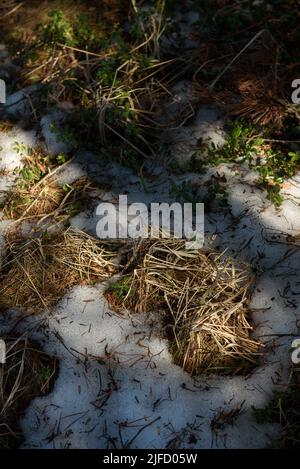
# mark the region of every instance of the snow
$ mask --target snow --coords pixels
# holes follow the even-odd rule
[[[45,351],[60,357],[60,370],[53,393],[45,397],[35,399],[29,407],[21,426],[27,437],[24,447],[53,448],[94,448],[105,447],[110,437],[119,448],[134,436],[139,426],[130,427],[130,421],[142,426],[158,418],[154,425],[147,427],[134,441],[131,447],[164,448],[176,433],[182,432],[189,424],[200,428],[192,431],[198,441],[195,447],[206,447],[215,446],[210,428],[211,420],[218,409],[230,409],[246,401],[245,410],[254,405],[260,406],[266,402],[267,395],[261,392],[267,384],[272,385],[271,377],[277,368],[273,363],[262,368],[249,379],[229,378],[192,379],[188,374],[172,363],[167,348],[167,343],[151,332],[151,327],[144,316],[126,316],[122,318],[111,312],[102,294],[105,285],[95,287],[77,287],[67,294],[41,328],[37,330],[33,319],[24,321],[21,329],[28,331],[32,325],[35,331],[32,336],[42,342]],[[247,432],[242,432],[238,423],[227,437],[227,447],[260,447],[267,443],[266,430],[271,434],[277,434],[274,428],[256,425],[248,415],[247,421],[241,416],[241,425],[248,428]],[[223,435],[219,437],[218,446],[223,447]],[[123,443],[120,438],[119,427],[122,422],[121,432]],[[251,427],[251,439],[249,433],[249,423]]]
[[[2,199],[4,192],[8,190],[12,186],[15,179],[14,170],[23,166],[21,161],[22,159],[22,154],[16,150],[16,144],[22,144],[28,147],[34,147],[36,144],[36,133],[34,130],[30,131],[26,131],[18,127],[14,127],[12,130],[4,132],[0,132],[0,170],[2,173],[0,180],[0,200]]]
[[[63,124],[66,118],[66,114],[61,111],[57,111],[45,116],[41,120],[41,130],[45,143],[45,148],[49,155],[54,157],[60,154],[68,154],[73,148],[72,144],[68,142],[68,140],[63,138]]]
[[[31,85],[27,87],[14,93],[7,96],[6,101],[4,108],[8,115],[14,118],[19,118],[30,117],[32,110],[32,106],[30,100],[31,94],[38,90],[38,86],[34,85]]]
[[[169,153],[160,155],[144,167],[152,177],[143,181],[129,169],[106,160],[101,153],[77,152],[69,163],[56,173],[57,184],[71,184],[82,176],[90,177],[100,188],[89,209],[71,219],[70,224],[94,235],[98,218],[94,209],[99,201],[118,203],[118,194],[128,194],[128,202],[167,202],[173,200],[172,189],[185,183],[196,188],[198,196],[205,194],[205,184],[214,175],[225,177],[229,206],[228,211],[217,207],[205,214],[206,243],[236,257],[238,261],[248,262],[254,270],[256,277],[250,305],[255,335],[264,345],[264,351],[256,368],[250,376],[209,376],[192,377],[172,362],[167,341],[162,338],[157,310],[149,316],[127,312],[118,314],[111,310],[103,294],[109,282],[90,287],[78,285],[68,292],[52,310],[40,315],[22,316],[22,311],[10,310],[0,315],[0,335],[13,329],[38,341],[46,352],[59,359],[59,370],[52,393],[32,401],[21,421],[25,448],[166,448],[263,448],[281,431],[278,425],[256,424],[251,407],[262,407],[268,403],[274,389],[280,390],[288,382],[290,364],[290,348],[293,338],[299,334],[300,309],[299,302],[299,283],[300,255],[298,238],[300,227],[300,172],[288,181],[283,191],[284,203],[277,210],[256,185],[257,175],[244,164],[230,164],[211,169],[204,175],[193,173],[174,175],[166,168],[172,158],[182,170],[188,166],[198,146],[199,138],[221,146],[224,141],[223,119],[215,107],[198,108],[194,101],[190,82],[182,80],[172,89],[173,96],[166,105],[165,122],[175,121],[174,129],[162,134],[162,141],[168,145]],[[15,182],[14,170],[22,165],[21,156],[14,148],[15,141],[33,147],[41,136],[51,156],[72,151],[51,129],[51,122],[61,123],[65,114],[59,111],[42,118],[38,137],[35,130],[26,131],[17,125],[9,132],[0,132],[0,171],[4,172],[0,180],[0,194],[4,194]],[[25,118],[32,112],[27,97],[34,90],[31,86],[8,97],[5,111],[13,117]],[[234,423],[218,429],[212,427],[213,419],[222,411],[228,412],[239,407],[242,411]],[[10,221],[4,219],[0,224],[0,263],[5,247],[4,233]],[[191,12],[178,34],[183,35],[198,18]],[[186,37],[186,47],[195,47],[192,38]],[[0,59],[7,60],[6,50],[0,47]],[[188,111],[192,118],[176,122]],[[174,38],[164,38],[165,43],[175,44]]]
[[[162,138],[163,142],[167,144],[169,153],[172,160],[175,161],[179,168],[186,169],[193,158],[197,159],[197,152],[200,148],[200,144],[205,144],[216,147],[224,145],[225,139],[225,133],[223,129],[224,123],[221,117],[219,119],[219,111],[212,107],[202,107],[195,114],[192,120],[191,124],[183,126],[179,125],[164,132]],[[186,106],[187,102],[193,110],[192,102],[188,101],[189,93],[186,89],[186,83],[181,81],[181,93],[180,100],[176,103]],[[178,111],[174,108],[169,108],[169,113],[172,117],[173,113],[178,117]],[[184,99],[182,96],[183,92],[188,94]],[[202,151],[201,158],[205,155],[206,151]]]
[[[266,344],[260,364],[250,377],[201,377],[193,378],[172,362],[167,343],[161,336],[156,312],[150,317],[124,312],[121,316],[111,311],[102,293],[108,284],[100,284],[93,287],[77,286],[67,293],[49,314],[27,317],[18,323],[18,330],[39,341],[47,353],[59,358],[59,373],[51,394],[33,400],[21,422],[25,437],[24,448],[101,448],[105,447],[160,448],[168,446],[203,448],[258,448],[265,447],[271,437],[278,435],[279,426],[259,425],[253,419],[251,408],[264,406],[268,401],[274,388],[283,386],[287,379],[290,362],[289,350],[293,334],[297,334],[297,322],[299,318],[298,291],[299,254],[298,249],[289,256],[291,247],[279,241],[298,230],[298,206],[286,200],[279,210],[274,208],[260,189],[244,181],[245,167],[238,178],[233,165],[217,168],[218,174],[225,173],[229,183],[229,212],[219,211],[206,214],[207,241],[222,249],[232,250],[236,258],[252,263],[258,273],[251,304],[256,336]],[[128,169],[107,162],[98,155],[80,153],[56,175],[60,184],[76,180],[83,175],[91,175],[101,189],[101,183],[111,181],[110,189],[103,190],[98,200],[117,202],[119,193],[128,193],[129,199],[143,201],[168,200],[171,185],[187,179],[200,187],[203,182],[198,174],[175,176],[164,171],[153,181],[146,181],[150,192],[142,194],[140,180]],[[217,412],[231,410],[240,406],[242,410],[235,423],[220,429],[212,429],[212,421]],[[97,218],[92,208],[72,219],[71,224],[94,234]],[[20,319],[18,311],[9,311],[0,323],[2,333]],[[3,165],[12,168],[20,162],[15,154],[12,160],[10,150],[3,153]],[[28,143],[33,136],[15,128],[10,135],[10,143],[17,137]],[[143,430],[136,436],[138,430],[145,426]]]

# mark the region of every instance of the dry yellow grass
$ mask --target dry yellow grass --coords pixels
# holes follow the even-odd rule
[[[164,311],[164,319],[171,342],[170,350],[176,363],[192,374],[204,372],[240,372],[256,362],[260,344],[251,337],[252,328],[249,322],[248,293],[252,278],[248,269],[244,267],[238,267],[235,261],[215,251],[202,251],[192,252],[186,251],[184,241],[171,239],[144,243],[144,257],[141,265],[134,270],[130,289],[123,304],[139,312]]]
[[[106,248],[100,241],[82,232],[70,228],[66,232],[50,237],[45,235],[41,238],[35,238],[24,241],[17,241],[9,245],[7,254],[3,264],[0,280],[0,304],[1,308],[20,307],[37,312],[52,306],[60,299],[69,288],[80,283],[91,284],[97,281],[102,281],[111,275],[115,269],[113,262],[114,253]]]
[[[37,218],[53,212],[59,207],[66,195],[65,191],[54,183],[49,183],[42,187],[36,187],[29,189],[16,188],[9,194],[9,198],[4,208],[4,216],[11,219],[17,219],[25,217],[28,218]]]
[[[4,217],[16,220],[19,222],[26,220],[34,220],[40,223],[51,217],[57,222],[63,221],[76,213],[87,205],[91,200],[89,196],[93,196],[93,191],[97,190],[94,184],[85,177],[80,178],[70,186],[64,187],[59,186],[50,178],[45,178],[31,187],[16,186],[9,194],[3,209]]]

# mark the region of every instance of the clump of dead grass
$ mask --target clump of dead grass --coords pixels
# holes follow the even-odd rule
[[[57,360],[43,352],[38,345],[31,341],[26,337],[17,337],[9,335],[1,338],[5,340],[6,348],[6,364],[0,364],[0,449],[10,449],[18,446],[21,442],[22,436],[19,426],[19,420],[26,408],[34,397],[40,396],[50,393],[54,379],[58,367]]]
[[[40,238],[10,242],[7,254],[3,264],[3,272],[0,278],[0,295],[2,308],[21,307],[37,312],[50,307],[57,303],[68,289],[77,284],[92,284],[107,278],[116,270],[113,261],[114,253],[105,246],[102,242],[83,232],[70,228],[63,233],[51,236],[46,234]]]
[[[56,184],[51,182],[41,187],[37,186],[30,189],[17,187],[12,190],[10,194],[7,202],[4,208],[4,216],[11,219],[16,219],[24,217],[29,218],[27,217],[33,218],[40,217],[53,212],[59,207],[63,199],[66,194],[62,187],[57,186]]]
[[[171,239],[144,243],[144,257],[141,265],[134,272],[129,292],[123,303],[137,312],[165,311],[166,329],[171,337],[170,349],[176,363],[192,374],[212,372],[239,372],[254,364],[258,355],[259,343],[251,337],[252,328],[249,322],[249,312],[247,308],[249,289],[252,279],[247,268],[238,266],[234,260],[214,251],[200,250],[196,252],[186,251],[184,241]]]
[[[55,219],[56,222],[61,222],[74,215],[90,203],[91,197],[98,191],[94,183],[85,177],[80,178],[71,185],[60,186],[51,178],[46,177],[31,187],[21,185],[14,187],[9,194],[3,209],[3,213],[6,218],[17,220],[21,222],[25,220],[34,220],[40,223],[50,218]]]

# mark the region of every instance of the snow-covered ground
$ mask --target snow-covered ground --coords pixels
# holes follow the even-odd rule
[[[53,390],[48,396],[33,399],[20,423],[25,437],[24,448],[223,448],[262,448],[281,431],[279,425],[257,425],[252,414],[252,406],[263,407],[271,399],[272,391],[285,385],[289,374],[291,341],[299,334],[300,316],[300,252],[297,239],[300,233],[300,174],[296,175],[285,185],[283,205],[277,210],[266,198],[266,194],[256,186],[253,172],[245,165],[222,165],[203,175],[192,173],[173,174],[167,168],[166,159],[172,158],[181,168],[189,162],[199,137],[221,144],[224,137],[222,117],[214,107],[196,109],[190,92],[191,84],[185,81],[177,84],[165,115],[171,122],[183,106],[195,116],[186,123],[162,135],[169,153],[160,155],[144,167],[148,175],[142,180],[129,169],[106,161],[102,156],[80,151],[68,164],[55,174],[58,184],[72,183],[84,174],[93,179],[100,188],[110,186],[109,190],[104,190],[99,200],[117,203],[118,194],[127,194],[129,202],[166,202],[174,200],[174,188],[180,188],[184,182],[194,190],[200,201],[205,191],[205,184],[215,173],[226,179],[229,207],[224,209],[215,204],[205,217],[206,242],[250,264],[257,275],[250,305],[255,334],[265,345],[259,364],[249,377],[192,377],[172,362],[167,343],[161,336],[156,312],[150,317],[125,312],[120,316],[111,310],[103,294],[107,284],[99,284],[93,287],[77,286],[67,293],[50,313],[22,317],[22,312],[8,311],[0,316],[0,335],[14,329],[38,341],[46,352],[59,358],[59,371]],[[43,141],[51,155],[59,153],[58,143],[50,132],[51,116],[46,116],[35,130],[22,130],[22,123],[28,111],[26,97],[30,90],[8,98],[7,114],[22,119],[12,130],[0,132],[0,194],[4,195],[14,182],[14,170],[21,165],[20,156],[15,149],[15,141],[33,146]],[[95,199],[91,208],[71,219],[71,225],[94,235],[97,221]],[[215,424],[217,416],[238,408],[242,410],[231,425],[219,419],[219,426]],[[8,222],[0,221],[0,234],[4,234]],[[2,236],[0,246],[5,247]]]
[[[251,406],[264,406],[271,397],[272,390],[286,382],[290,363],[289,350],[293,336],[298,334],[299,314],[299,250],[296,244],[299,231],[300,208],[297,202],[297,178],[295,178],[281,208],[276,210],[265,198],[265,194],[251,183],[251,175],[245,166],[240,170],[238,177],[233,166],[216,169],[228,179],[229,210],[219,209],[206,214],[206,240],[222,250],[226,248],[239,259],[246,260],[256,269],[257,279],[251,303],[256,334],[265,344],[265,349],[259,366],[250,377],[203,377],[193,378],[173,363],[165,340],[161,339],[154,311],[152,319],[126,312],[121,317],[112,311],[103,296],[104,283],[93,287],[77,286],[65,296],[49,315],[29,317],[18,323],[18,329],[39,341],[47,353],[55,355],[59,358],[60,368],[53,392],[46,397],[34,399],[21,422],[25,438],[24,447],[55,448],[69,447],[73,448],[132,447],[162,448],[167,446],[200,448],[219,447],[264,447],[280,429],[272,426],[256,424],[251,413]],[[148,192],[143,192],[140,179],[129,170],[114,164],[107,164],[96,155],[80,153],[56,176],[59,183],[64,184],[87,174],[100,184],[112,182],[110,191],[105,192],[101,200],[117,201],[117,195],[127,193],[130,201],[171,201],[170,189],[186,180],[200,189],[204,186],[198,173],[175,176],[162,169],[152,172],[158,176],[146,182]],[[20,131],[16,128],[7,134],[2,134],[2,164],[12,170],[20,161],[12,157],[11,142],[19,137],[21,144],[29,134]],[[95,235],[96,218],[95,209],[88,211],[71,219],[71,224]],[[227,412],[240,406],[242,410],[233,425],[216,427],[211,423],[220,410]],[[19,314],[11,311],[1,317],[2,333],[13,325]]]

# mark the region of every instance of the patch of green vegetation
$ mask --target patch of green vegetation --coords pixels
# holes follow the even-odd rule
[[[266,161],[262,164],[258,161],[255,167],[260,176],[260,184],[268,190],[268,197],[276,206],[280,206],[282,202],[282,198],[280,192],[281,185],[285,179],[292,177],[300,166],[300,152],[290,152],[284,153],[280,150],[266,149],[265,154]]]
[[[189,182],[183,181],[180,185],[176,184],[173,184],[170,191],[170,195],[179,203],[192,203],[194,207],[196,205],[194,204],[202,202],[209,206],[216,199],[221,207],[226,207],[228,204],[228,193],[226,188],[226,184],[220,178],[216,177],[212,177],[207,184],[207,195],[202,199],[204,200],[199,200],[199,196],[197,193],[197,187],[193,187]]]
[[[241,120],[228,122],[228,131],[224,145],[220,146],[208,146],[200,141],[196,157],[196,163],[197,169],[204,169],[210,166],[216,166],[223,163],[228,163],[237,162],[242,163],[246,161],[251,162],[258,153],[263,142],[263,139],[256,136],[256,130],[254,126]]]
[[[160,60],[159,47],[161,30],[164,26],[164,12],[165,2],[159,0],[148,12],[137,7],[130,12],[129,28],[117,21],[111,22],[98,7],[87,8],[86,15],[83,8],[73,9],[63,4],[49,12],[47,17],[39,16],[38,24],[29,31],[23,29],[19,39],[10,35],[11,42],[15,52],[22,51],[18,56],[18,64],[23,71],[20,84],[43,83],[43,103],[34,103],[38,117],[57,105],[58,100],[72,104],[72,110],[68,114],[68,122],[59,129],[55,129],[62,141],[72,142],[72,146],[99,152],[100,148],[113,159],[138,171],[143,164],[142,159],[153,152],[157,131],[155,124],[149,115],[158,92],[162,94],[163,77],[160,73]]]
[[[22,157],[23,167],[15,169],[15,173],[23,179],[25,186],[29,185],[38,181],[48,172],[55,163],[51,161],[50,157],[44,153],[42,149],[38,148],[33,148],[24,144],[19,142],[14,142],[13,149]],[[65,163],[69,158],[69,156],[62,153],[56,156],[56,161],[59,165]]]
[[[276,207],[280,207],[283,201],[283,198],[280,193],[280,185],[274,185],[265,184],[267,185],[262,184],[262,186],[265,186],[267,190],[267,197],[275,206]]]
[[[68,216],[73,217],[79,213],[80,213],[83,204],[79,201],[76,201],[76,202],[68,204],[65,209],[65,212]]]
[[[132,277],[127,275],[127,276],[122,277],[119,281],[115,283],[110,286],[109,291],[113,292],[116,295],[117,299],[121,301],[125,299],[130,290],[131,278]]]
[[[280,128],[283,140],[289,140],[285,119],[294,114],[297,118],[297,126],[299,126],[299,113],[295,106],[291,105],[290,90],[291,83],[299,66],[296,59],[300,52],[300,32],[299,28],[300,12],[294,0],[281,0],[254,2],[250,0],[239,2],[212,0],[193,0],[193,7],[198,10],[200,19],[194,29],[203,50],[202,63],[208,58],[207,65],[202,66],[200,60],[195,66],[197,80],[203,89],[199,95],[207,100],[208,96],[221,107],[225,114],[236,117],[243,116],[265,125],[270,125],[271,133],[270,138],[278,138],[276,133]],[[228,66],[224,66],[223,59]]]
[[[14,170],[14,174],[18,176],[18,180],[17,184],[19,188],[28,188],[37,182],[45,175],[50,164],[49,157],[46,156],[27,146],[22,143],[16,142],[13,147],[15,151],[21,155],[24,164],[22,168],[18,168]]]
[[[61,153],[56,156],[56,160],[58,163],[59,164],[63,164],[67,162],[69,158],[69,156],[63,153]]]
[[[54,122],[52,122],[50,126],[50,128],[51,132],[55,133],[57,137],[57,141],[62,143],[71,144],[74,149],[78,149],[80,147],[80,143],[74,129],[67,123],[65,123],[59,126]]]
[[[19,178],[21,178],[19,182],[24,187],[30,186],[41,179],[42,175],[42,171],[37,167],[33,167],[25,166],[22,169],[18,170],[18,174]]]
[[[258,185],[267,190],[268,198],[278,207],[282,203],[282,198],[280,194],[281,186],[285,180],[293,176],[300,167],[300,151],[292,152],[281,148],[269,146],[262,136],[262,130],[248,122],[241,120],[237,120],[229,122],[226,140],[223,146],[215,146],[209,147],[200,143],[200,148],[195,156],[195,164],[196,169],[202,171],[211,166],[217,166],[223,163],[237,163],[241,164],[247,162],[249,166],[257,171],[258,175]]]
[[[54,10],[49,13],[49,22],[46,24],[40,26],[42,34],[42,40],[47,46],[51,46],[57,42],[63,43],[70,46],[75,45],[74,36],[74,32],[73,27],[70,21],[66,19],[62,11],[60,10]]]
[[[23,166],[20,168],[16,168],[13,173],[17,178],[15,189],[28,190],[41,180],[55,166],[65,163],[69,158],[69,156],[62,153],[57,156],[55,161],[51,160],[49,156],[44,153],[41,149],[35,149],[16,141],[13,148],[22,158]],[[33,201],[29,196],[25,196],[22,199],[25,204],[29,204]],[[19,205],[20,200],[16,199],[16,204]]]
[[[267,189],[268,195],[268,199],[272,201],[277,207],[281,205],[282,201],[282,198],[280,194],[281,186],[286,179],[292,177],[300,167],[300,152],[284,152],[279,149],[267,148],[269,149],[265,149],[265,161],[261,163],[260,159],[257,159],[255,167],[260,177],[258,182],[263,187]]]
[[[272,399],[265,408],[253,408],[253,413],[256,420],[259,424],[268,423],[276,423],[282,425],[282,432],[281,437],[272,441],[271,446],[277,448],[300,448],[300,396],[299,373],[294,372],[294,375],[291,382],[286,389],[280,392],[274,391]]]
[[[138,116],[136,110],[132,108],[130,101],[130,92],[122,92],[117,95],[110,106],[106,110],[106,123],[109,125],[114,126],[116,130],[122,132],[123,135],[128,138],[133,137],[133,138],[137,137],[139,133],[138,120]]]
[[[41,41],[47,48],[55,46],[57,44],[63,44],[72,47],[81,48],[85,50],[93,50],[96,48],[101,46],[105,38],[105,35],[103,31],[96,27],[96,25],[91,25],[91,21],[84,15],[80,15],[71,20],[67,18],[62,10],[54,9],[49,14],[49,21],[45,24],[40,24],[38,28],[41,34]]]
[[[105,59],[104,59],[99,66],[97,73],[97,76],[102,86],[111,86],[113,85],[118,86],[122,83],[120,81],[116,76],[117,70],[120,66],[121,65],[121,61],[116,57],[109,57]]]

